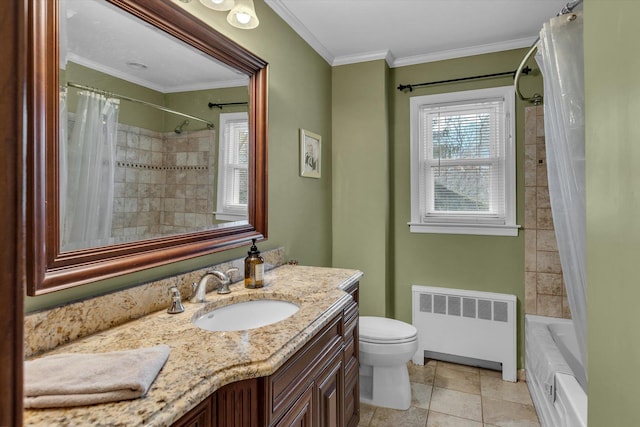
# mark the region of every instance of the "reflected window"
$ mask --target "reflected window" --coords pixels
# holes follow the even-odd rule
[[[226,221],[247,220],[249,189],[248,180],[249,140],[248,115],[245,111],[238,113],[226,113],[220,114],[220,132],[218,166],[218,177],[217,200],[216,219]]]

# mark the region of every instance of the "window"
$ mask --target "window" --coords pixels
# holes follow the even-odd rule
[[[411,232],[516,236],[519,228],[515,223],[515,190],[514,95],[512,86],[414,97],[410,101],[411,141]]]
[[[229,220],[234,221],[247,219],[248,197],[248,176],[249,142],[248,117],[247,113],[222,113],[220,117],[220,124],[218,170],[217,204],[216,215],[217,220]]]

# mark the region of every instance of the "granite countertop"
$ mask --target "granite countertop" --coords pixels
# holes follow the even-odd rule
[[[169,314],[164,310],[59,347],[41,356],[62,353],[93,353],[149,347],[165,343],[171,348],[168,360],[145,397],[133,400],[80,407],[53,409],[27,409],[24,413],[24,426],[80,425],[103,426],[169,426],[220,387],[236,381],[271,375],[350,301],[351,297],[341,289],[361,279],[362,272],[354,270],[286,265],[265,273],[265,287],[260,289],[245,289],[242,282],[231,285],[231,294],[219,295],[214,292],[208,293],[206,307],[210,308],[253,299],[279,299],[293,302],[301,306],[294,315],[278,323],[251,330],[220,332],[203,331],[191,323],[192,316],[203,308],[203,304],[184,303],[185,313]]]

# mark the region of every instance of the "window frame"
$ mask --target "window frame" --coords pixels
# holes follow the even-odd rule
[[[411,132],[410,136],[411,196],[411,219],[409,223],[410,233],[431,233],[512,236],[517,236],[520,226],[516,224],[515,118],[515,94],[513,86],[496,87],[431,95],[415,96],[410,98],[410,122]],[[433,183],[429,178],[429,174],[423,173],[427,163],[425,151],[430,145],[424,140],[421,129],[422,117],[422,108],[426,106],[452,106],[459,105],[463,108],[471,104],[501,99],[505,118],[503,137],[499,143],[504,155],[503,175],[498,184],[492,182],[492,186],[502,186],[504,193],[504,215],[480,214],[476,215],[468,212],[432,215],[427,215],[427,203],[434,192]],[[486,163],[488,162],[474,159],[458,160],[451,163]]]
[[[229,174],[229,164],[226,163],[227,153],[231,148],[231,141],[228,132],[228,123],[241,121],[245,122],[248,130],[248,112],[236,112],[234,113],[221,113],[219,117],[219,143],[217,167],[217,184],[216,207],[215,215],[216,220],[229,221],[240,221],[248,219],[248,204],[242,208],[235,204],[229,202],[227,191],[227,182]],[[247,162],[247,172],[249,165]]]

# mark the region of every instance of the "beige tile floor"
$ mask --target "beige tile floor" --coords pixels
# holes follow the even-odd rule
[[[413,398],[411,407],[405,411],[383,408],[362,404],[359,426],[380,427],[384,426],[407,427],[540,427],[539,423],[526,383],[522,382],[513,383],[502,381],[500,372],[430,360],[423,366],[417,366],[409,362],[409,372]]]

